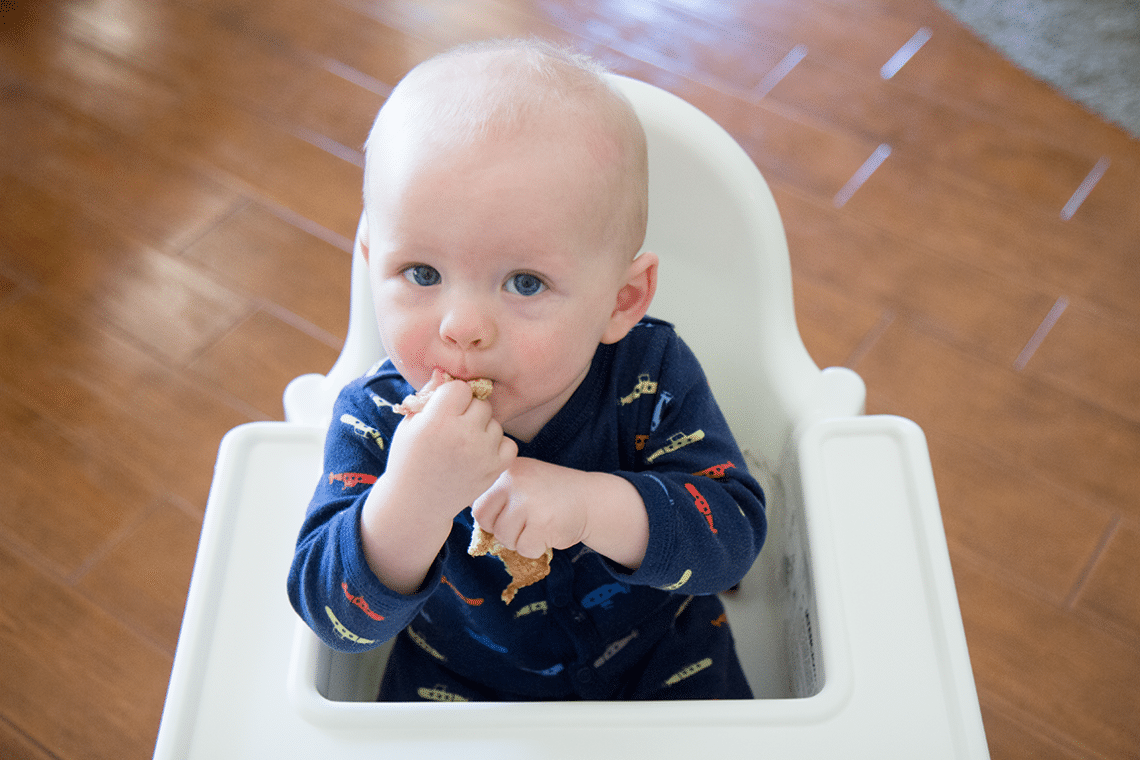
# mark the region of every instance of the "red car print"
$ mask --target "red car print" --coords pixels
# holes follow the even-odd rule
[[[698,472],[693,473],[694,475],[717,479],[725,477],[727,469],[732,468],[736,466],[730,461],[713,466]]]
[[[354,596],[349,591],[346,582],[342,582],[342,588],[346,597],[353,605],[358,607],[367,615],[371,618],[377,621],[384,621],[383,616],[371,610],[366,600],[361,596]]]
[[[478,606],[484,603],[484,598],[466,598],[459,590],[446,576],[442,576],[440,582],[450,587],[458,597],[470,606]]]
[[[713,519],[710,506],[706,499],[699,492],[693,484],[689,483],[685,483],[685,487],[694,498],[697,507],[705,516],[710,528],[711,532],[715,534],[717,530],[714,526]]]
[[[342,490],[346,490],[354,487],[362,483],[371,485],[376,482],[378,477],[363,473],[346,472],[344,473],[329,473],[329,485],[331,485],[336,481],[342,482]]]

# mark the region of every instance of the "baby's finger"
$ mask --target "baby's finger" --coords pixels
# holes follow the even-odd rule
[[[537,559],[545,555],[549,547],[545,541],[538,538],[535,531],[528,531],[524,529],[515,542],[514,551],[521,555],[530,559]]]
[[[477,498],[472,505],[472,513],[477,522],[489,533],[495,533],[499,517],[507,505],[508,493],[504,479],[501,475],[491,487]]]
[[[490,430],[494,425],[491,403],[485,400],[481,400],[473,396],[467,408],[462,414],[469,416],[477,428]],[[501,435],[501,427],[499,431]]]
[[[518,455],[518,444],[512,439],[503,435],[499,445],[498,451],[501,465],[504,472],[509,469],[516,459]]]
[[[458,416],[466,412],[473,399],[473,395],[470,387],[467,383],[460,381],[452,381],[443,384],[433,392],[426,402],[423,413],[431,415]]]

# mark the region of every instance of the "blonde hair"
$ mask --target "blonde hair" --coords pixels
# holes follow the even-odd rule
[[[540,118],[553,118],[589,139],[594,155],[616,156],[616,161],[607,161],[618,180],[619,198],[618,246],[632,258],[644,242],[648,211],[648,176],[645,134],[629,100],[608,80],[609,71],[594,59],[539,39],[511,39],[478,42],[457,47],[419,64],[401,80],[378,115],[365,146],[365,206],[367,210],[369,177],[379,169],[377,162],[400,160],[386,152],[394,148],[411,151],[424,146],[438,149],[521,135]]]

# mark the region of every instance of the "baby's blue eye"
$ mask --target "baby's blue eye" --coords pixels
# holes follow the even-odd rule
[[[514,275],[508,279],[505,286],[508,292],[524,296],[534,296],[546,289],[546,284],[538,277],[532,274],[526,273],[522,273]]]
[[[425,287],[429,287],[440,283],[442,278],[438,271],[433,267],[426,265],[416,265],[408,268],[403,272],[404,277],[414,284]]]

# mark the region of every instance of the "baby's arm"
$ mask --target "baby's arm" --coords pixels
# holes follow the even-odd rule
[[[487,489],[514,459],[518,449],[491,417],[490,403],[475,399],[468,384],[457,381],[444,384],[430,397],[422,411],[404,420],[394,433],[386,470],[372,488],[361,513],[361,535],[367,562],[381,583],[402,594],[416,593],[449,533],[455,516]]]
[[[764,492],[748,472],[743,457],[694,355],[677,337],[664,348],[655,391],[628,406],[639,439],[634,451],[626,451],[626,469],[619,473],[637,489],[647,508],[650,538],[642,564],[628,582],[655,586],[680,593],[705,594],[726,590],[741,580],[753,563],[764,542],[767,530]]]
[[[336,404],[325,450],[325,471],[301,528],[288,581],[289,598],[298,613],[328,646],[351,651],[371,648],[393,637],[412,620],[435,587],[407,596],[422,587],[446,537],[428,536],[444,509],[434,502],[425,507],[422,497],[447,480],[439,471],[425,475],[405,469],[400,457],[416,461],[418,446],[426,446],[435,429],[431,414],[420,415],[422,430],[415,430],[414,419],[394,425],[399,418],[387,409],[379,410],[358,382],[345,389]],[[405,580],[385,576],[385,561],[405,554],[421,566],[396,568]],[[514,456],[514,443],[500,434],[494,446],[501,448],[505,439],[508,459]],[[402,504],[380,496],[409,498]],[[372,494],[376,486],[383,488],[383,494]],[[409,428],[399,436],[393,433],[405,427]],[[397,543],[405,535],[406,544]],[[498,471],[488,477],[492,482]]]

